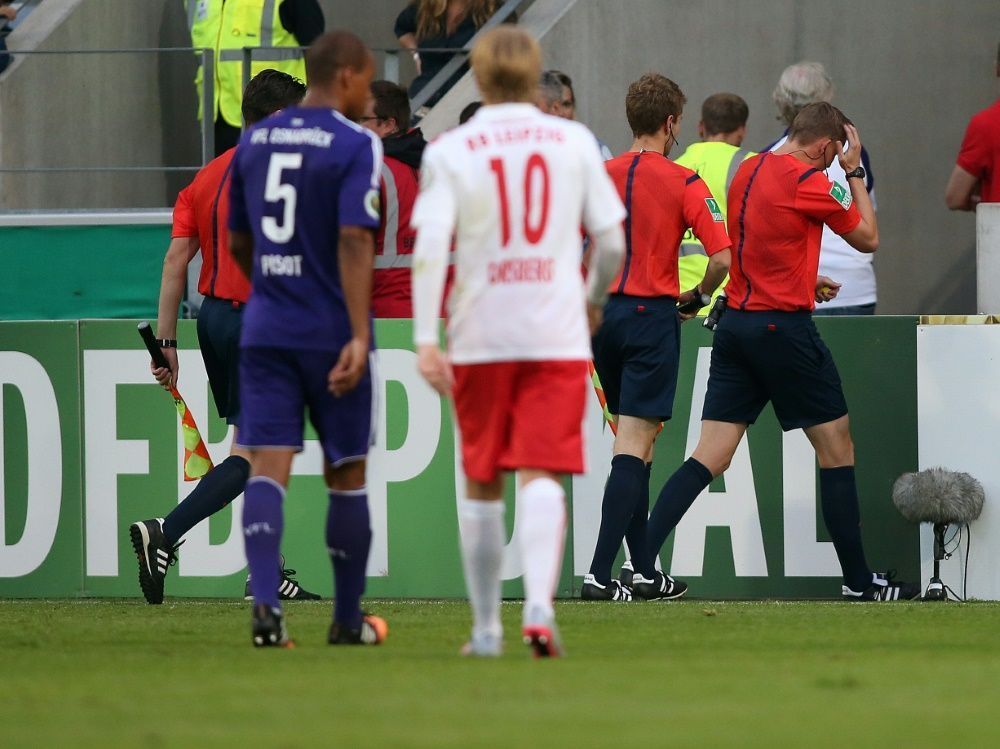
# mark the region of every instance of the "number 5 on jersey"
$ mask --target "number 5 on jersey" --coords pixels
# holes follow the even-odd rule
[[[282,171],[302,168],[302,153],[273,153],[269,162],[265,186],[265,201],[272,203],[283,203],[281,222],[270,216],[262,217],[261,228],[265,237],[276,244],[286,244],[294,235],[297,194],[295,185],[282,181]]]
[[[523,223],[523,239],[530,245],[538,244],[543,236],[548,222],[550,198],[550,183],[547,165],[543,157],[537,153],[533,153],[528,159],[525,167],[523,192],[524,200]],[[511,224],[508,186],[504,159],[494,157],[489,163],[496,179],[500,202],[501,230],[501,244],[505,249],[511,242]],[[540,206],[536,205],[534,189],[540,181],[541,195]]]

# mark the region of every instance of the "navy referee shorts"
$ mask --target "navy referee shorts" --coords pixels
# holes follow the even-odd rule
[[[703,420],[753,424],[769,400],[773,405],[778,420],[784,432],[837,420],[848,413],[838,371],[828,348],[821,339],[809,312],[754,311],[749,313],[727,308],[715,330],[709,379],[703,412]]]
[[[613,414],[665,421],[671,418],[676,389],[680,351],[680,322],[674,297],[649,298],[612,294],[605,307],[603,322],[592,342],[595,367],[605,394],[609,411]]]
[[[239,382],[239,346],[242,322],[243,304],[207,296],[203,302],[197,318],[197,333],[206,371],[219,415],[225,419],[227,424],[237,425],[240,411]]]

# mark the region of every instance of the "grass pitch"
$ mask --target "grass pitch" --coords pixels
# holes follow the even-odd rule
[[[467,607],[461,602],[374,601],[368,607],[389,620],[390,638],[380,647],[331,647],[324,644],[330,603],[295,602],[287,606],[289,629],[299,647],[289,651],[255,650],[249,643],[249,613],[244,602],[171,600],[159,608],[136,601],[0,601],[0,678],[0,747],[153,747],[542,747],[847,747],[1000,746],[1000,604],[723,603],[698,601],[622,605],[564,602],[557,609],[569,657],[553,661],[533,661],[519,641],[520,604],[504,604],[507,654],[500,660],[467,660],[456,655],[468,631]]]

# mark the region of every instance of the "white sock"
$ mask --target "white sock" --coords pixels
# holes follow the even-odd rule
[[[552,603],[562,566],[565,536],[566,516],[564,493],[560,484],[550,478],[540,478],[526,484],[521,491],[522,502],[519,508],[517,536],[520,542],[524,570],[525,612],[540,608],[546,613],[552,613]]]
[[[460,542],[466,586],[473,613],[473,633],[490,634],[502,637],[502,627],[500,617],[501,589],[501,572],[506,533],[504,521],[505,506],[503,500],[460,499],[458,503]]]

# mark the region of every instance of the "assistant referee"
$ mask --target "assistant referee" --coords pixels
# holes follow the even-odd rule
[[[188,187],[181,191],[174,206],[172,236],[164,262],[159,301],[157,335],[169,368],[150,367],[155,378],[162,386],[176,385],[178,374],[176,331],[178,309],[185,286],[188,264],[200,250],[203,263],[197,289],[205,298],[198,315],[198,336],[205,367],[219,415],[235,428],[239,417],[238,352],[243,309],[251,287],[229,253],[227,238],[230,174],[236,150],[234,146],[203,167]],[[130,525],[130,537],[138,558],[140,586],[148,604],[163,603],[165,573],[174,562],[180,539],[195,525],[222,509],[242,493],[250,472],[247,451],[237,448],[235,434],[230,456],[204,476],[195,487],[166,517],[138,521]],[[247,86],[242,99],[242,115],[248,127],[285,107],[298,103],[306,91],[304,84],[286,73],[267,68],[256,75]],[[283,569],[281,591],[284,598],[315,599],[320,597],[303,590],[291,576],[295,571]]]
[[[872,572],[866,561],[860,530],[860,516],[847,407],[837,369],[811,318],[815,301],[833,295],[828,279],[818,278],[820,243],[824,223],[860,252],[875,252],[879,241],[876,217],[865,186],[858,131],[839,109],[825,102],[807,105],[792,122],[787,142],[775,151],[750,158],[742,164],[730,186],[728,226],[735,254],[727,287],[728,307],[716,329],[700,439],[694,454],[671,476],[654,509],[648,524],[649,553],[655,555],[688,508],[713,479],[725,471],[748,427],[770,401],[783,431],[802,428],[815,449],[820,468],[820,488],[823,516],[843,571],[842,598],[849,600],[895,601],[919,597],[919,586],[893,581],[890,575]],[[846,173],[848,188],[829,181],[823,173],[837,156]]]

